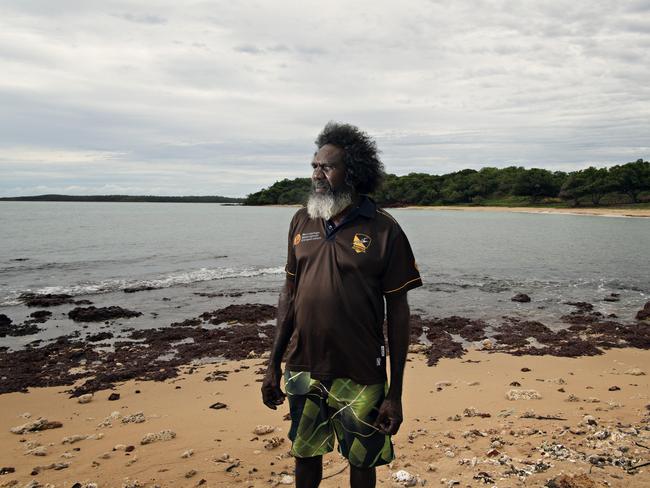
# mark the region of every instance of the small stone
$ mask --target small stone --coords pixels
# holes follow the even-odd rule
[[[188,449],[181,454],[181,458],[182,458],[186,459],[191,457],[194,454],[194,450],[192,449]]]
[[[411,487],[416,486],[417,482],[418,482],[418,478],[407,471],[403,470],[400,470],[392,474],[392,480],[402,486],[407,487]]]
[[[511,298],[511,301],[517,302],[524,303],[530,302],[531,300],[530,296],[524,293],[517,293],[516,295]]]
[[[621,388],[615,385],[608,388],[609,391],[619,391],[620,389]]]
[[[30,454],[36,456],[44,456],[48,455],[46,447],[42,446],[39,446],[27,451],[26,454]]]
[[[506,399],[511,400],[535,400],[543,398],[537,390],[531,389],[526,390],[510,389],[506,394]]]
[[[176,433],[170,430],[164,430],[157,433],[149,433],[145,434],[140,442],[143,446],[144,445],[159,441],[167,441],[176,438]]]
[[[184,476],[188,479],[194,477],[197,473],[197,471],[193,469],[187,472],[186,472]]]
[[[123,417],[121,421],[123,423],[140,423],[145,422],[146,419],[143,413],[144,412],[137,412],[133,414]]]
[[[639,376],[647,374],[642,370],[639,368],[632,368],[627,370],[623,373],[626,374],[635,376]]]
[[[257,425],[253,431],[254,434],[259,435],[263,435],[271,433],[275,431],[275,427],[268,425]]]
[[[264,448],[268,450],[271,450],[276,448],[283,444],[285,440],[284,438],[277,437],[273,437],[264,441]]]
[[[595,426],[597,425],[597,421],[596,418],[590,415],[585,415],[583,418],[581,423],[584,425],[590,425]]]
[[[491,339],[487,338],[489,339],[484,339],[481,343],[483,349],[490,350],[494,348],[494,343]]]
[[[219,402],[217,402],[213,404],[208,408],[219,410],[217,409],[223,409],[227,408],[227,405],[225,403]]]
[[[109,401],[115,401],[120,399],[120,394],[114,392],[110,394],[108,398]]]
[[[29,432],[35,432],[39,431],[52,429],[56,428],[60,428],[64,425],[60,422],[56,421],[49,421],[45,418],[38,418],[37,420],[23,424],[24,425],[17,426],[10,429],[12,433],[20,435]]]
[[[77,402],[81,404],[86,404],[91,402],[93,398],[93,395],[90,393],[86,394],[84,394],[80,396],[77,398]]]
[[[293,485],[294,483],[294,477],[290,475],[284,474],[286,475],[282,475],[279,480],[278,479],[279,484],[286,485]]]

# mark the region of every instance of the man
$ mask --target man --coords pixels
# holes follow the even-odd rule
[[[296,212],[290,224],[286,278],[279,300],[276,335],[262,389],[263,402],[272,409],[283,403],[285,396],[280,387],[282,358],[289,345],[284,380],[291,413],[290,437],[296,464],[295,475],[297,488],[317,488],[322,478],[322,455],[333,450],[336,435],[340,451],[350,462],[350,483],[352,488],[375,487],[375,466],[389,463],[394,457],[391,436],[397,432],[402,421],[402,380],[409,340],[409,313],[407,291],[422,284],[408,240],[395,220],[368,197],[380,184],[384,173],[375,142],[357,127],[329,122],[316,140],[317,149],[312,162],[312,191],[306,207]],[[383,330],[385,300],[390,357],[390,387],[386,383],[385,348]]]

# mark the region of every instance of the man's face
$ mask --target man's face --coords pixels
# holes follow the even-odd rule
[[[345,165],[343,161],[343,150],[335,145],[327,144],[320,148],[315,155],[311,164],[313,170],[312,175],[312,182],[313,192],[318,194],[335,193],[341,190],[346,186],[345,181],[346,174]]]

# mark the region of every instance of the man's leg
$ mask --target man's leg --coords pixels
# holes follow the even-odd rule
[[[354,466],[350,463],[350,484],[351,488],[375,488],[376,482],[376,471],[374,467],[368,468],[359,468]]]
[[[322,456],[317,456],[313,457],[301,458],[295,457],[295,472],[296,488],[317,488],[321,482],[322,476]]]

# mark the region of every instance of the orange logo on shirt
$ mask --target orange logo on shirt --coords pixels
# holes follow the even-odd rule
[[[364,234],[355,234],[352,244],[352,248],[358,253],[365,253],[370,245],[371,241],[370,237]]]
[[[297,234],[296,234],[293,240],[293,244],[294,246],[298,245],[301,241],[301,234],[299,233]]]

